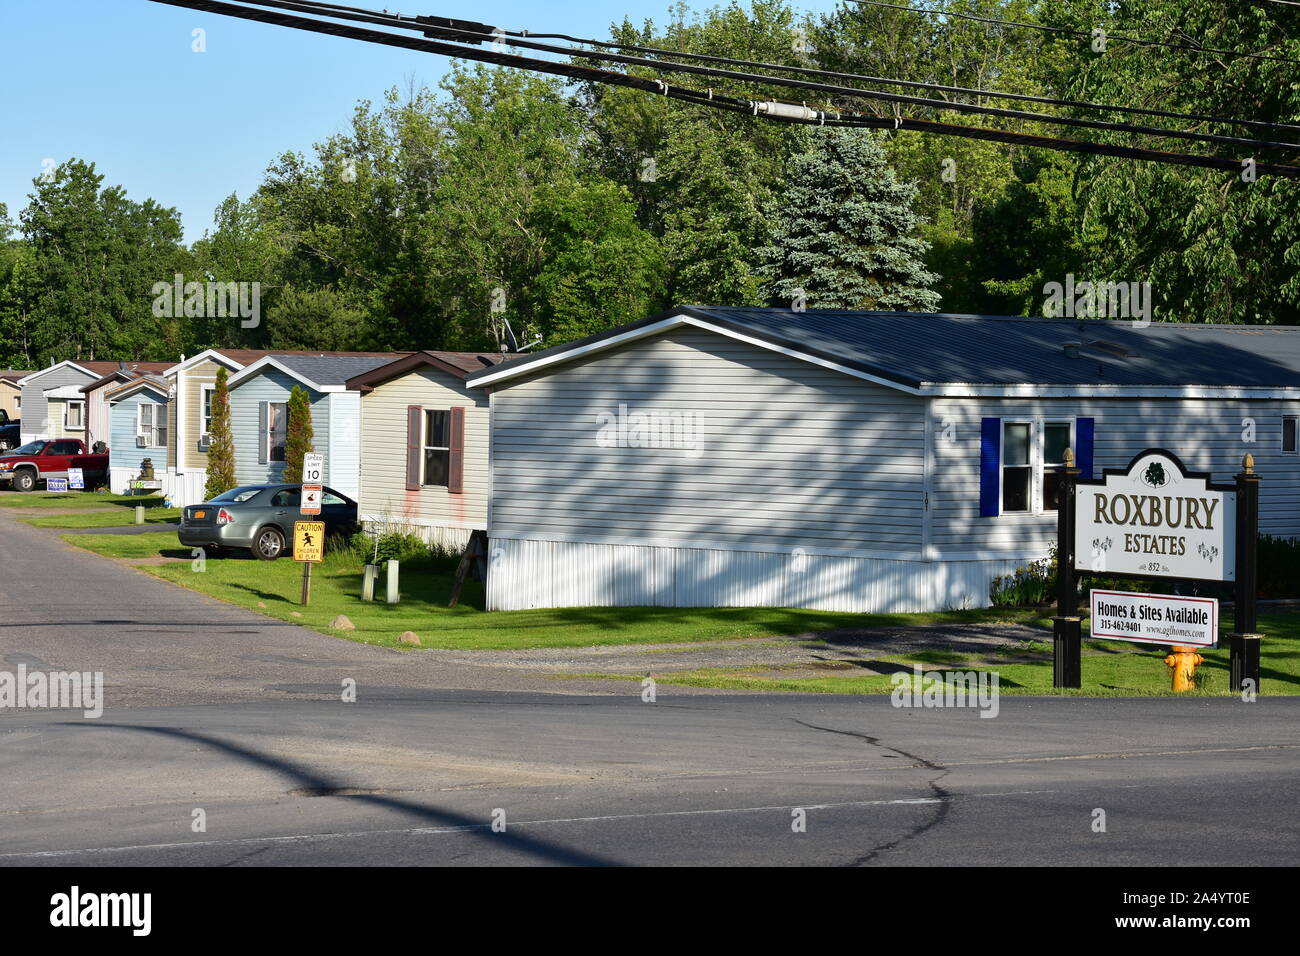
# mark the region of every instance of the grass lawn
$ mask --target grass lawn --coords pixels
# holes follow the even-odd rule
[[[18,519],[32,526],[40,528],[71,529],[102,528],[129,526],[134,524],[133,512],[129,509],[102,508],[93,513],[77,514],[48,515]],[[182,510],[147,506],[145,514],[145,524],[167,523],[179,521]]]
[[[165,505],[164,497],[157,495],[131,496],[74,491],[63,493],[21,492],[0,491],[0,507],[19,508],[114,508],[123,509],[127,515],[128,524],[131,510],[137,505],[143,505],[146,509],[161,508]]]
[[[1004,650],[1005,664],[970,666],[976,655],[931,651],[907,655],[882,655],[876,660],[909,666],[918,665],[925,669],[997,672],[1000,693],[1014,695],[1103,696],[1229,696],[1230,653],[1225,636],[1221,649],[1201,651],[1205,661],[1198,670],[1196,692],[1175,695],[1171,689],[1170,671],[1163,662],[1167,649],[1120,642],[1085,641],[1082,661],[1083,687],[1078,690],[1055,690],[1052,686],[1052,666],[1050,661],[1016,662],[1016,656],[1051,651],[1050,639],[1042,647]],[[853,665],[847,663],[838,676],[783,678],[766,668],[754,670],[711,668],[656,674],[657,683],[693,687],[815,693],[888,694],[896,687],[889,675],[852,676]],[[1266,696],[1300,696],[1300,612],[1261,614],[1258,622],[1265,637],[1261,654],[1261,693]],[[558,674],[558,679],[599,679],[641,681],[640,675],[602,673]],[[1231,615],[1223,616],[1223,635],[1231,633]]]
[[[243,556],[208,559],[202,572],[194,571],[191,550],[179,545],[174,532],[136,535],[68,535],[63,541],[114,558],[148,558],[160,555],[187,559],[143,569],[174,583],[271,616],[364,643],[403,648],[396,640],[407,629],[420,635],[423,647],[479,650],[690,642],[786,635],[836,628],[931,623],[967,623],[992,620],[1042,624],[1039,611],[966,611],[920,615],[867,615],[794,609],[734,608],[581,608],[485,613],[481,584],[467,581],[459,608],[447,608],[455,561],[402,566],[402,602],[392,607],[380,601],[368,604],[360,601],[361,566],[350,554],[336,554],[314,569],[312,605],[303,609],[299,604],[302,568],[292,561],[262,562]],[[333,632],[328,625],[341,612],[358,628],[349,632]]]
[[[305,609],[298,604],[303,569],[293,561],[261,562],[244,555],[210,559],[197,571],[191,549],[180,546],[173,532],[132,535],[66,535],[62,540],[106,556],[130,559],[170,557],[184,560],[143,567],[148,573],[230,603],[328,634],[370,644],[407,649],[396,640],[403,631],[415,631],[427,648],[489,650],[659,643],[666,644],[791,635],[831,629],[954,623],[1005,622],[1048,628],[1051,618],[1042,610],[993,609],[910,615],[870,615],[795,609],[741,608],[578,608],[485,613],[481,585],[467,581],[459,608],[447,608],[455,560],[430,561],[402,566],[402,602],[394,606],[360,601],[361,564],[348,552],[332,554],[313,570],[313,603]],[[1001,691],[1010,694],[1159,695],[1169,693],[1169,672],[1162,661],[1166,650],[1121,642],[1085,642],[1083,691],[1052,691],[1049,634],[1045,629],[1042,640],[983,657],[937,650],[878,658],[910,667],[998,671]],[[888,676],[854,676],[851,664],[817,677],[790,677],[732,669],[702,669],[662,674],[660,683],[715,688],[864,694],[890,693],[893,687]],[[1260,625],[1264,633],[1262,694],[1300,695],[1300,613],[1261,614]],[[1227,694],[1229,651],[1225,648],[1204,652],[1199,694]],[[329,626],[337,614],[346,614],[357,630],[333,631]],[[572,674],[562,676],[641,680],[627,675]],[[1231,630],[1231,615],[1224,615],[1224,634]]]

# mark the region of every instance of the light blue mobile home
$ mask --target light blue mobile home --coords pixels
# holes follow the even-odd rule
[[[115,493],[123,493],[131,481],[141,474],[146,459],[150,461],[157,475],[161,475],[166,467],[169,432],[169,407],[168,386],[164,381],[148,378],[140,378],[109,391],[105,397],[109,407],[110,489]]]
[[[241,484],[273,483],[283,480],[285,447],[288,430],[288,401],[295,385],[306,390],[311,405],[314,451],[325,456],[324,484],[355,500],[359,494],[360,446],[360,393],[346,389],[346,380],[401,357],[396,354],[367,353],[363,354],[272,354],[246,367],[230,379],[231,419],[236,461],[236,480]]]

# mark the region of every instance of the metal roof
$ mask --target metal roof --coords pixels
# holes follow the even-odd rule
[[[917,313],[706,307],[688,306],[553,348],[471,376],[471,387],[490,374],[495,382],[537,366],[563,360],[566,352],[590,353],[635,337],[636,330],[671,324],[674,318],[686,317],[766,345],[916,389],[931,385],[1014,386],[1018,385],[1174,388],[1187,387],[1300,388],[1300,328],[1289,326],[1210,325],[1155,322],[1145,325],[1128,321]]]
[[[344,385],[348,379],[393,361],[400,356],[394,353],[363,355],[299,354],[273,353],[274,361],[318,385]]]

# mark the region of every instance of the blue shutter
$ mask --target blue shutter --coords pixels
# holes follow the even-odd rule
[[[268,402],[259,402],[258,408],[259,412],[258,463],[263,464],[267,463],[269,459],[268,437],[269,413]]]
[[[980,516],[985,517],[994,517],[1000,515],[1000,462],[1002,422],[1001,418],[983,418],[981,430],[980,503]]]
[[[1075,449],[1076,465],[1080,472],[1080,477],[1084,479],[1094,479],[1094,452],[1095,418],[1077,418],[1075,432],[1075,440],[1078,447]]]

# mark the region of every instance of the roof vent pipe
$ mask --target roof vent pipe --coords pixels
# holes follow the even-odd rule
[[[1082,343],[1075,341],[1065,342],[1063,349],[1067,358],[1075,359],[1080,358]]]

